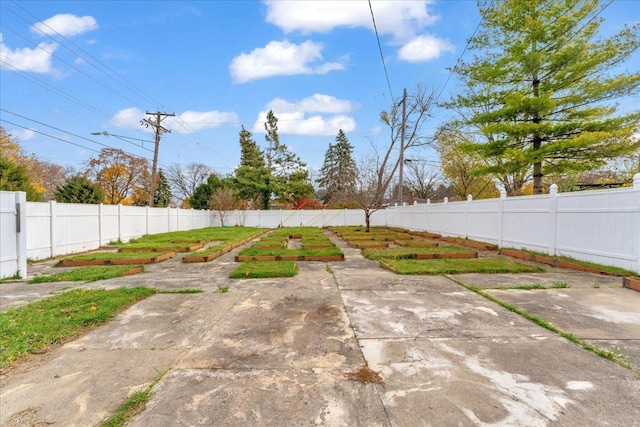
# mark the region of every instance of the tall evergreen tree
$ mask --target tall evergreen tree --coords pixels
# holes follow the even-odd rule
[[[99,184],[92,182],[82,176],[78,175],[67,179],[65,183],[57,188],[54,195],[56,201],[62,203],[98,204],[103,203],[104,201],[104,194]]]
[[[271,177],[271,172],[266,166],[263,152],[259,149],[258,145],[253,138],[251,132],[242,127],[239,135],[239,139],[241,154],[240,165],[235,171],[235,186],[238,192],[238,197],[243,200],[252,202],[255,206],[261,205],[263,209],[268,209],[271,196],[271,189],[270,185]]]
[[[320,171],[320,178],[315,181],[324,189],[323,202],[327,205],[338,202],[344,202],[353,191],[356,183],[357,170],[357,166],[352,156],[353,148],[343,131],[339,130],[335,140],[335,145],[330,143],[326,153],[323,165]]]
[[[265,136],[268,145],[265,151],[265,160],[267,168],[271,171],[271,175],[269,183],[270,191],[280,199],[290,204],[302,198],[308,197],[313,194],[313,187],[311,183],[306,165],[300,158],[292,153],[285,144],[281,143],[278,134],[278,120],[271,109],[267,115],[267,119],[264,125],[266,133]]]
[[[616,116],[617,106],[610,101],[635,93],[640,83],[640,72],[610,74],[640,46],[638,31],[640,26],[626,27],[610,38],[599,38],[598,30],[602,23],[599,0],[565,0],[561,1],[535,0],[510,0],[494,1],[482,0],[479,10],[484,17],[482,29],[470,39],[469,48],[478,52],[472,62],[459,64],[454,70],[468,87],[468,91],[454,99],[449,105],[461,111],[464,124],[480,130],[483,138],[469,146],[486,158],[501,158],[502,161],[482,167],[477,171],[498,176],[532,168],[535,194],[543,191],[543,176],[597,168],[611,159],[634,152],[639,144],[631,139],[640,118],[638,110]]]
[[[168,207],[170,204],[173,196],[171,191],[171,187],[167,178],[162,169],[160,169],[158,173],[157,183],[155,191],[154,200],[154,207]]]

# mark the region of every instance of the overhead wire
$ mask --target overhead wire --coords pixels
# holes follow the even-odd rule
[[[389,78],[382,48],[378,32],[374,14],[372,6],[371,0],[368,0],[369,8],[373,23],[374,30],[378,46],[382,61],[384,72],[386,79],[392,102],[395,99],[393,95]]]
[[[11,111],[0,107],[0,111],[4,112],[23,119],[58,131],[95,144],[108,148],[117,149],[117,148],[110,145],[98,142],[88,138],[46,123]],[[132,154],[133,153],[126,153],[135,157],[144,158],[144,157]],[[136,147],[140,147],[133,143]],[[148,151],[153,151],[152,149]]]
[[[23,129],[31,131],[48,137],[54,139],[88,150],[94,152],[99,153],[99,151],[94,149],[89,148],[73,142],[48,134],[32,128],[27,127],[5,119],[5,118],[0,117],[0,121],[11,124],[11,125],[19,127]]]
[[[91,61],[76,52],[65,44],[58,41],[50,34],[35,26],[30,22],[14,10],[7,7],[5,3],[1,6],[9,11],[44,35],[50,38],[73,54],[78,55],[78,58],[90,65],[129,91],[134,91],[136,95],[148,101],[151,100],[157,105],[161,105],[162,103],[146,92],[135,85],[77,45],[63,35],[56,31],[33,14],[12,0],[12,3],[57,35],[91,58],[93,61]],[[129,102],[136,106],[141,110],[146,110],[140,104],[120,93],[112,89],[58,56],[40,47],[47,53],[73,68],[98,84],[105,87]],[[214,152],[212,148],[208,146],[207,141],[194,127],[177,115],[174,120],[178,124],[190,134],[204,142],[203,148]],[[2,25],[7,29],[27,41],[33,45],[37,45],[21,34],[5,25]],[[178,132],[180,138],[190,144],[194,142],[190,140],[182,133]],[[129,123],[120,122],[128,128],[135,130]],[[228,160],[230,160],[226,155],[222,155]],[[118,77],[118,79],[114,79],[114,75]],[[93,62],[100,64],[100,67]],[[214,153],[219,156],[220,153]],[[116,118],[108,116],[112,119]],[[108,73],[103,70],[108,70]]]

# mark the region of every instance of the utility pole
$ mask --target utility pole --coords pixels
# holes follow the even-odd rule
[[[399,161],[399,186],[398,195],[399,193],[400,207],[403,203],[403,180],[404,171],[403,173],[404,157],[405,134],[406,120],[406,103],[407,93],[405,88],[403,93],[402,108],[402,118],[401,137],[401,141]]]
[[[154,207],[154,200],[156,184],[156,177],[158,158],[159,145],[162,132],[169,133],[172,131],[166,128],[160,123],[167,117],[175,116],[175,113],[164,113],[159,111],[157,112],[146,112],[146,115],[152,116],[152,118],[145,118],[141,120],[140,124],[148,128],[149,126],[153,127],[155,134],[155,145],[153,163],[152,169],[151,186],[149,194],[149,207]]]

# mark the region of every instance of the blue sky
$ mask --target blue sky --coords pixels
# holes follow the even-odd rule
[[[481,19],[474,0],[419,1],[372,1],[372,6],[389,77],[387,83],[367,1],[21,1],[3,0],[0,4],[1,62],[0,84],[1,125],[20,139],[23,149],[46,161],[80,168],[106,144],[152,160],[150,131],[139,124],[146,111],[166,111],[178,117],[164,122],[173,132],[162,136],[159,165],[203,163],[226,175],[239,163],[238,133],[241,125],[253,132],[255,140],[264,147],[263,122],[267,111],[272,108],[279,119],[280,137],[314,172],[322,165],[324,154],[340,128],[345,131],[359,159],[367,155],[372,144],[383,146],[389,136],[378,120],[380,110],[391,106],[390,86],[395,98],[421,84],[442,89],[449,76],[447,69],[455,64]],[[616,0],[599,15],[606,20],[601,29],[604,34],[616,32],[625,24],[640,23],[640,0]],[[452,116],[448,111],[438,111],[426,127],[433,129]],[[441,99],[447,99],[458,87],[453,75],[442,91]],[[623,68],[635,72],[640,66],[638,51]],[[623,101],[622,110],[639,109],[637,97]],[[432,152],[415,152],[407,155],[437,162]],[[90,135],[98,131],[137,139]],[[466,51],[464,58],[469,59],[473,52]]]

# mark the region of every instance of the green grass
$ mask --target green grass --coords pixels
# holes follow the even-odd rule
[[[47,275],[36,276],[28,281],[27,284],[32,284],[49,282],[72,281],[78,281],[91,282],[99,280],[104,280],[122,276],[127,272],[139,266],[128,265],[124,266],[91,266],[83,267],[68,271]]]
[[[7,366],[31,353],[41,352],[52,346],[56,346],[76,338],[87,331],[107,322],[118,312],[138,301],[156,293],[155,289],[143,287],[123,288],[111,290],[74,290],[17,308],[9,309],[0,315],[0,368]]]
[[[578,260],[570,257],[557,255],[555,256],[551,256],[545,253],[531,250],[519,249],[520,251],[535,255],[538,255],[568,262],[578,264],[584,266],[593,268],[610,274],[616,276],[633,277],[637,275],[637,273],[624,269],[617,267],[604,265],[586,261]]]
[[[19,280],[21,279],[21,277],[20,273],[17,273],[12,276],[5,277],[0,279],[0,284]]]
[[[264,262],[250,261],[244,261],[230,274],[230,278],[264,278],[287,277],[291,277],[296,276],[298,272],[297,265],[292,261],[268,261]]]
[[[151,390],[161,379],[165,375],[166,371],[165,372],[161,372],[151,384],[143,390],[137,391],[114,413],[112,417],[105,421],[99,426],[103,427],[120,427],[125,425],[128,420],[142,411],[152,396]]]
[[[344,254],[340,248],[334,246],[330,248],[314,249],[307,249],[303,248],[299,249],[268,249],[268,250],[256,248],[246,248],[239,252],[239,256],[279,256],[284,255],[307,256],[331,256]]]
[[[396,269],[397,274],[414,275],[419,275],[423,274],[428,275],[455,274],[470,273],[484,273],[488,274],[507,273],[534,272],[544,272],[543,268],[535,266],[531,266],[499,258],[472,258],[470,259],[445,259],[423,260],[409,260],[383,259],[383,261]]]
[[[363,249],[362,254],[364,257],[372,260],[391,259],[412,259],[412,254],[435,254],[464,253],[474,253],[475,251],[465,248],[449,245],[445,245],[433,248],[427,247],[403,247],[388,249]]]

